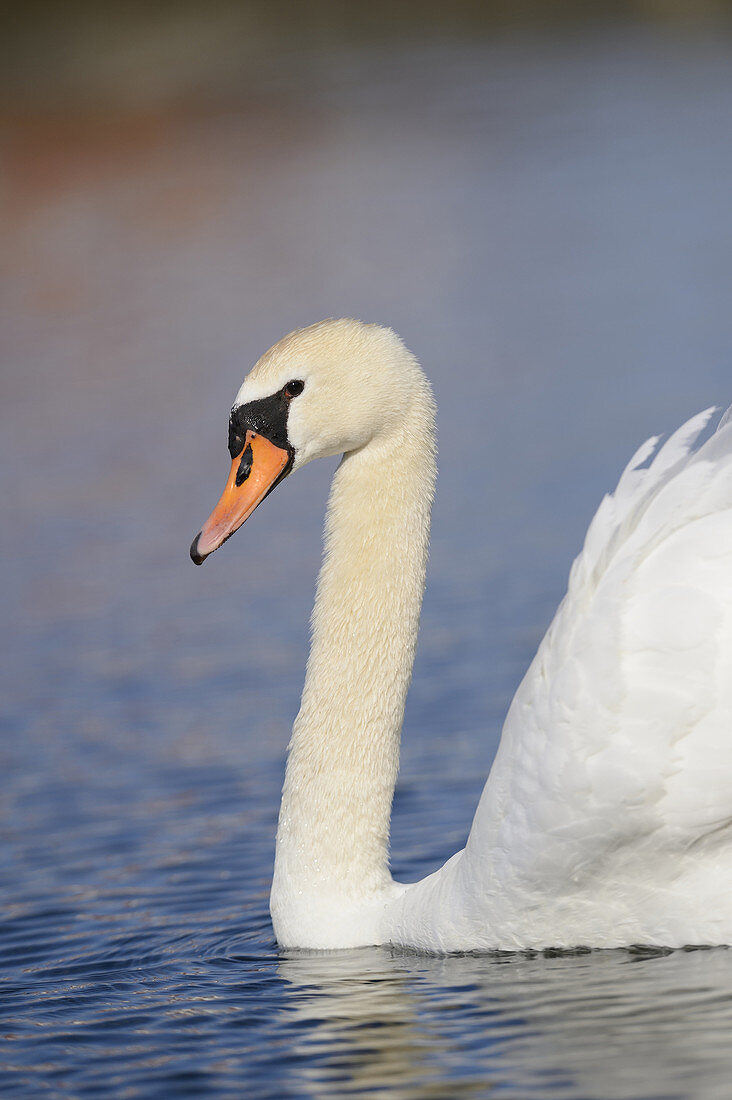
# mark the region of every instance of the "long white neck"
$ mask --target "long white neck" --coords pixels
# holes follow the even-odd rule
[[[434,407],[427,382],[422,381],[398,428],[345,456],[333,479],[326,518],[324,555],[312,619],[312,642],[301,706],[293,728],[280,814],[271,905],[276,938],[284,946],[317,947],[349,946],[351,942],[364,942],[364,920],[392,886],[388,865],[389,821],[399,759],[399,743],[405,700],[412,670],[424,584],[435,473]]]

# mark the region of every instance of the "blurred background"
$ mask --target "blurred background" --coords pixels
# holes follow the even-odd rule
[[[638,443],[707,406],[732,402],[732,4],[713,0],[398,3],[174,2],[164,3],[32,3],[14,6],[0,38],[1,473],[4,489],[3,836],[0,858],[9,965],[21,967],[28,1036],[53,1035],[48,989],[74,975],[90,989],[78,1017],[109,1009],[99,977],[105,961],[132,968],[155,947],[161,958],[223,957],[243,937],[260,966],[275,964],[266,906],[285,749],[301,688],[324,505],[333,464],[313,465],[283,484],[245,529],[199,571],[189,563],[188,545],[215,503],[227,474],[227,413],[244,373],[284,332],[327,316],[351,315],[393,326],[422,361],[439,403],[440,469],[428,586],[395,806],[394,871],[409,879],[431,870],[463,843],[508,703],[554,611],[591,514]],[[33,1096],[36,1048],[17,1044],[17,1079]],[[64,1064],[63,1042],[47,1056]]]

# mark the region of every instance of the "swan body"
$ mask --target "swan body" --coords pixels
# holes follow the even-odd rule
[[[280,478],[316,457],[343,453],[328,500],[323,557],[312,620],[312,641],[301,706],[293,727],[278,829],[271,907],[275,936],[284,947],[327,949],[387,943],[436,952],[732,943],[732,420],[725,417],[713,435],[693,449],[713,410],[694,416],[659,449],[654,437],[632,457],[613,494],[603,499],[572,569],[567,593],[510,707],[497,754],[464,849],[421,883],[394,883],[388,868],[388,834],[404,704],[412,669],[424,583],[435,472],[435,409],[429,384],[416,361],[390,329],[339,319],[292,333],[260,359],[236,396],[230,428],[232,471],[224,496],[190,552],[199,563],[240,525]]]

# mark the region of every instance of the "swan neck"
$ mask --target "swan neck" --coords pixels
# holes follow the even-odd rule
[[[345,456],[333,479],[325,523],[324,551],[312,619],[312,641],[301,705],[291,739],[279,824],[271,909],[279,943],[297,946],[317,946],[318,929],[309,934],[304,927],[343,917],[392,886],[388,866],[389,822],[399,760],[399,744],[405,701],[413,665],[424,584],[435,473],[434,416],[431,394],[425,381],[420,401],[414,403],[399,429]]]

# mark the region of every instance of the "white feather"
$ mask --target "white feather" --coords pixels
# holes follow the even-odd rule
[[[588,945],[727,943],[732,942],[732,899],[727,888],[732,867],[732,424],[728,419],[696,453],[691,448],[714,411],[708,409],[680,427],[644,469],[657,440],[648,441],[631,459],[614,494],[605,498],[590,526],[583,551],[573,566],[568,592],[511,706],[497,757],[463,853],[400,900],[391,935],[408,940],[407,927],[421,909],[421,946],[441,950]]]

